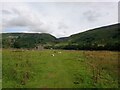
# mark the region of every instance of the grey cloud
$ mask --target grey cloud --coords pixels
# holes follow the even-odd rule
[[[29,28],[29,31],[36,32],[45,32],[43,33],[48,32],[49,32],[48,29],[49,29],[48,26],[43,23],[35,23],[25,18],[17,17],[18,18],[14,18],[12,21],[11,19],[8,23],[7,21],[7,25],[6,23],[7,27],[25,27]]]
[[[120,2],[118,2],[118,21],[120,24]]]
[[[101,15],[95,11],[89,10],[83,13],[83,17],[87,18],[85,19],[91,22],[97,21],[98,19]]]
[[[32,32],[51,32],[47,29],[49,29],[48,25],[41,20],[39,19],[41,18],[34,17],[37,15],[34,13],[32,13],[28,8],[26,12],[23,10],[20,11],[18,8],[12,8],[11,10],[14,14],[15,15],[17,16],[15,17],[13,17],[9,20],[8,21],[6,20],[2,21],[5,23],[5,27],[7,28],[14,27],[22,27],[27,28],[25,27],[29,28],[29,31]],[[7,13],[7,9],[6,11],[3,11]]]
[[[20,15],[22,14],[17,10],[18,9],[12,8],[12,9],[12,10],[15,14]]]
[[[40,32],[53,34],[54,36],[59,37],[69,36],[69,35],[77,33],[94,28],[100,26],[109,24],[114,23],[118,20],[116,18],[117,10],[115,9],[119,8],[113,3],[95,3],[97,2],[91,3],[85,3],[87,2],[82,3],[78,2],[80,3],[37,3],[37,6],[36,3],[26,4],[23,3],[21,6],[20,2],[18,5],[10,4],[3,7],[5,8],[3,11],[5,15],[3,15],[2,20],[3,20],[2,24],[5,24],[7,29],[11,28],[12,27],[21,27],[25,28],[27,27],[28,29],[24,31],[33,32]],[[6,6],[10,6],[12,8],[10,8]]]
[[[50,33],[51,32],[49,28],[49,26],[43,24],[41,25],[37,26],[39,25],[35,26],[29,26],[30,30],[31,31],[44,33]]]
[[[68,29],[68,27],[65,23],[64,25],[64,22],[57,23],[60,25],[58,25],[58,29]]]
[[[12,11],[3,9],[2,12],[2,14],[12,14]]]
[[[10,27],[24,27],[28,25],[26,24],[28,24],[26,20],[24,20],[21,18],[16,18],[14,19],[13,19],[8,22],[7,21],[7,26]]]

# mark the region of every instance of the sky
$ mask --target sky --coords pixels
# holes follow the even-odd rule
[[[53,35],[59,38],[60,37],[65,37],[91,29],[104,26],[110,25],[118,23],[118,2],[99,2],[95,1],[97,2],[88,2],[89,1],[83,2],[2,2],[1,5],[2,3],[0,10],[2,14],[0,14],[0,25],[3,27],[0,27],[4,33],[11,32],[17,32],[36,33],[48,33]]]

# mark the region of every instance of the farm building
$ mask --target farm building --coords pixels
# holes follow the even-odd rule
[[[34,48],[37,50],[43,50],[45,48],[41,45],[38,45]]]

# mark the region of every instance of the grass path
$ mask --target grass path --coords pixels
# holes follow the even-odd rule
[[[52,87],[56,88],[54,87],[58,88],[63,87],[68,87],[73,84],[69,73],[67,72],[67,68],[69,68],[65,65],[64,61],[65,63],[64,59],[65,61],[69,55],[67,54],[63,56],[63,54],[61,54],[55,53],[55,54],[54,58],[50,53],[52,52],[46,52],[46,55],[48,55],[48,57],[46,56],[45,58],[43,55],[44,58],[45,59],[40,62],[43,63],[41,67],[42,69],[42,74],[40,71],[38,75],[40,74],[41,75],[40,80],[41,81],[36,81],[40,83],[36,83],[38,84],[34,86],[42,87],[44,88],[50,86],[48,87],[54,88]],[[48,58],[49,56],[49,60]]]

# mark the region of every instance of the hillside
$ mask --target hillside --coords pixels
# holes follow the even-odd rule
[[[2,36],[2,40],[3,48],[9,48],[7,47],[18,48],[33,48],[37,46],[39,44],[43,45],[44,44],[54,43],[56,40],[57,39],[53,36],[49,34],[44,33],[40,34],[36,33],[3,33]]]
[[[102,43],[102,44],[106,42],[107,41],[113,41],[113,40],[117,41],[115,40],[119,41],[116,39],[120,38],[119,34],[120,34],[119,30],[120,31],[118,28],[118,24],[114,24],[116,25],[107,26],[98,28],[95,29],[89,30],[88,31],[73,35],[70,36],[69,41],[73,43],[76,42],[74,43],[86,42],[84,43],[95,42]]]
[[[33,48],[37,46],[38,45],[42,45],[46,48],[62,49],[66,49],[85,50],[103,50],[105,49],[110,50],[120,50],[119,45],[120,47],[120,33],[119,24],[113,24],[115,25],[106,26],[98,28],[92,29],[93,30],[88,30],[84,32],[72,35],[70,37],[58,38],[58,39],[55,37],[49,34],[41,33],[43,34],[33,33],[3,33],[2,36],[2,40],[3,48],[11,48],[9,47],[16,48]]]
[[[91,48],[95,49],[95,47],[98,48],[99,46],[99,49],[104,49],[104,48],[109,46],[108,50],[109,49],[114,49],[112,48],[117,49],[118,49],[118,46],[120,46],[120,30],[118,26],[120,24],[114,24],[116,25],[112,25],[98,28],[90,30],[80,33],[72,35],[67,39],[68,44],[71,45],[77,45],[78,47],[78,49],[84,49],[82,48],[86,49],[89,48],[87,49]]]

